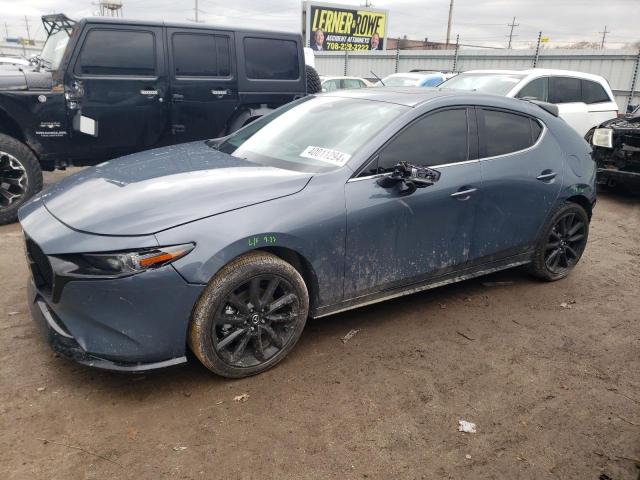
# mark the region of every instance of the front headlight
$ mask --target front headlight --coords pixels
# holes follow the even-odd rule
[[[607,148],[613,148],[612,135],[613,131],[609,128],[598,128],[594,130],[592,141],[592,145]]]
[[[161,267],[187,255],[196,246],[192,243],[165,247],[150,248],[132,251],[120,252],[76,254],[52,256],[51,260],[56,272],[65,276],[78,277],[115,277],[126,276]]]

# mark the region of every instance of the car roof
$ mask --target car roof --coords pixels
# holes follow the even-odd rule
[[[527,76],[533,78],[533,77],[550,76],[569,76],[593,80],[601,82],[604,81],[604,77],[597,75],[583,72],[558,69],[551,69],[533,68],[535,69],[511,70],[490,69],[482,70],[471,70],[460,73],[471,73],[475,74],[477,73],[500,74],[515,74]]]
[[[77,23],[82,24],[86,23],[97,24],[122,25],[160,27],[168,27],[224,31],[244,33],[249,33],[256,32],[260,33],[291,37],[300,37],[299,33],[284,31],[266,30],[258,28],[236,28],[235,26],[198,23],[153,21],[143,20],[127,20],[116,17],[84,17]]]
[[[389,75],[384,78],[398,77],[413,78],[418,79],[422,79],[430,77],[440,76],[444,75],[442,73],[434,71],[429,72],[399,72]]]
[[[327,80],[342,79],[353,79],[362,80],[362,78],[361,77],[349,76],[320,76],[321,80],[323,81]]]
[[[442,89],[435,87],[379,87],[367,89],[338,90],[321,94],[323,96],[359,99],[398,104],[413,108],[436,99],[443,98],[466,97],[465,99],[472,98],[482,104],[495,104],[495,106],[507,106],[518,109],[518,106],[530,103],[523,100],[515,99],[478,92],[452,89]]]

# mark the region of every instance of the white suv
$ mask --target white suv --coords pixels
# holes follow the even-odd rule
[[[464,72],[444,82],[440,87],[465,90],[473,90],[510,97],[535,99],[555,104],[559,107],[559,116],[583,136],[603,122],[618,116],[618,106],[608,83],[602,76],[573,71],[542,69],[531,69],[527,70],[478,70]]]

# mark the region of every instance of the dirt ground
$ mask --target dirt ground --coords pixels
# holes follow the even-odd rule
[[[142,376],[97,372],[56,357],[41,338],[26,312],[25,285],[28,277],[19,225],[0,226],[0,479],[237,479],[269,478],[404,479],[638,479],[640,451],[640,198],[601,194],[596,210],[586,255],[570,277],[558,283],[540,283],[518,269],[310,322],[298,346],[278,367],[256,377],[232,381],[215,377],[194,361],[186,365]],[[475,435],[456,431],[460,419],[478,424]],[[345,344],[340,340],[352,329],[359,332]],[[234,401],[234,397],[247,393],[246,402]],[[497,286],[485,282],[509,282]]]

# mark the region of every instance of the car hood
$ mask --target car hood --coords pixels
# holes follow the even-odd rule
[[[32,66],[0,65],[0,90],[20,91],[29,90],[49,90],[52,86],[52,74],[48,71],[38,69]]]
[[[201,141],[151,150],[123,157],[86,169],[55,184],[39,197],[51,214],[71,228],[84,232],[106,235],[146,235],[199,219],[293,194],[303,189],[311,178],[312,174],[261,165],[217,151]]]

